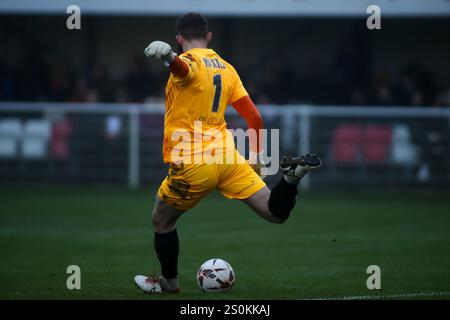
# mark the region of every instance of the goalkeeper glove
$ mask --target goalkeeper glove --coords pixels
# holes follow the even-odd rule
[[[160,59],[164,61],[166,65],[169,65],[174,59],[177,55],[172,49],[170,45],[164,42],[160,41],[153,41],[145,48],[144,52],[147,57],[153,57],[157,59]]]

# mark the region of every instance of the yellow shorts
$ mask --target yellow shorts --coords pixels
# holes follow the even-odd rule
[[[175,164],[171,163],[168,174],[162,183],[158,191],[159,197],[168,204],[180,210],[187,210],[193,207],[204,197],[211,191],[217,188],[226,198],[233,199],[246,199],[264,187],[266,184],[247,162],[240,164],[235,163],[231,164]],[[243,157],[236,151],[235,149],[236,157]]]

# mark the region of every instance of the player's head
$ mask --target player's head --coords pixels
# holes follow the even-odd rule
[[[183,52],[194,47],[207,47],[208,43],[211,41],[212,35],[208,28],[208,23],[206,19],[203,15],[196,13],[189,13],[178,17],[176,24],[176,40]]]

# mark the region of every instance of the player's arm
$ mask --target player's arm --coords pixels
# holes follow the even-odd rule
[[[182,60],[172,49],[170,45],[164,42],[160,41],[153,41],[145,48],[144,52],[147,57],[153,57],[162,60],[168,66],[171,73],[178,79],[183,80],[189,78],[189,74],[191,70],[190,66],[187,62]]]
[[[250,160],[252,160],[252,157],[261,158],[258,156],[262,153],[263,145],[259,132],[263,127],[263,120],[255,105],[251,99],[242,82],[238,74],[232,65],[228,64],[227,63],[227,67],[231,69],[232,73],[233,81],[233,85],[229,102],[240,115],[246,120],[249,129],[254,129],[256,133],[256,139],[252,139],[252,135],[249,135],[250,145]]]
[[[233,108],[246,120],[249,129],[253,129],[256,133],[256,141],[250,141],[250,151],[254,153],[260,153],[262,150],[262,141],[260,141],[259,133],[262,128],[263,130],[263,119],[249,95],[243,97],[232,103]]]
[[[262,157],[263,149],[263,145],[262,136],[260,136],[260,130],[264,128],[263,119],[250,97],[247,95],[243,97],[232,103],[232,105],[237,112],[247,121],[248,128],[254,130],[255,135],[249,135],[250,147],[250,155],[249,162],[252,167],[259,175],[264,177],[266,175],[263,173],[264,163]]]

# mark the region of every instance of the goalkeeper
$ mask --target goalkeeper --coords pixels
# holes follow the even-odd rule
[[[262,179],[237,151],[227,131],[224,115],[227,106],[231,104],[246,121],[249,128],[259,132],[263,127],[263,120],[244,87],[235,69],[208,46],[212,38],[206,19],[200,14],[190,13],[180,17],[176,24],[176,40],[183,53],[177,56],[169,44],[159,41],[152,42],[145,50],[145,56],[161,60],[168,66],[170,73],[165,92],[165,111],[163,149],[163,160],[170,165],[168,174],[158,190],[152,216],[155,250],[161,266],[161,277],[135,276],[135,284],[146,293],[157,293],[162,292],[179,293],[178,269],[179,240],[175,223],[187,210],[191,209],[212,190],[217,189],[227,198],[240,200],[246,204],[262,218],[273,223],[282,223],[287,220],[296,202],[298,182],[312,169],[320,167],[321,161],[314,155],[309,154],[295,158],[284,157],[279,165],[284,175],[271,191]],[[211,149],[211,144],[225,147],[214,149],[216,158],[233,159],[232,163],[209,163],[202,160],[206,150]],[[256,140],[250,141],[251,157],[260,162],[261,147],[262,143],[257,133]],[[213,129],[217,134],[211,139],[201,139],[200,143],[193,133],[200,122],[203,135],[208,136]],[[181,161],[176,155],[181,140],[185,147],[181,158],[194,161]],[[254,167],[259,168],[263,164],[257,163]]]

